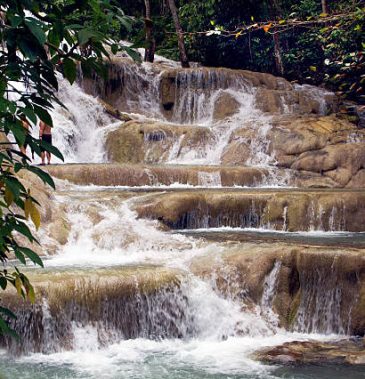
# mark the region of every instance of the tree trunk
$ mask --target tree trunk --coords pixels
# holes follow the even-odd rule
[[[151,17],[151,5],[150,0],[145,0],[145,6],[146,10],[145,15],[145,41],[146,39],[145,55],[144,60],[147,62],[151,62],[151,64],[154,60],[155,46],[155,40],[153,36],[153,23]]]
[[[189,68],[190,66],[185,47],[183,30],[180,24],[180,23],[176,6],[174,0],[168,0],[169,7],[171,12],[172,16],[174,22],[178,40],[178,45],[180,57],[181,65],[185,68]]]
[[[282,57],[282,50],[281,50],[279,34],[274,32],[273,36],[274,48],[274,53],[275,65],[277,73],[281,75],[284,75],[284,67]],[[277,1],[278,0],[269,0],[269,5],[270,17],[274,20],[281,11],[280,7]]]
[[[280,75],[283,75],[284,73],[284,68],[282,59],[282,55],[281,51],[279,35],[278,33],[274,33],[273,35],[274,47],[274,52],[276,69]]]
[[[328,8],[327,0],[321,0],[322,9],[322,13],[328,14],[329,13]]]

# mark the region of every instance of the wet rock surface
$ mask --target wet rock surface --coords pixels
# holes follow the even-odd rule
[[[151,198],[137,205],[136,210],[140,217],[156,219],[172,229],[188,229],[220,227],[253,228],[262,228],[286,231],[308,231],[312,230],[333,231],[339,231],[343,230],[359,232],[364,230],[365,196],[364,192],[360,190],[344,191],[298,190],[294,191],[286,190],[238,190],[212,190],[171,193],[165,193],[155,198]]]
[[[167,162],[212,159],[212,152],[208,147],[222,144],[222,131],[232,123],[238,122],[235,118],[240,113],[242,97],[237,97],[237,92],[253,97],[252,111],[260,111],[267,119],[259,122],[257,118],[248,119],[233,127],[231,135],[227,136],[226,146],[213,161],[227,165],[263,165],[262,159],[257,157],[266,150],[265,164],[291,170],[290,174],[294,179],[286,184],[307,187],[337,187],[360,188],[365,186],[364,129],[335,114],[338,109],[338,100],[334,94],[316,87],[294,85],[281,78],[267,74],[238,70],[200,67],[184,70],[168,66],[154,65],[149,68],[138,66],[123,58],[117,58],[109,65],[110,79],[106,82],[101,81],[91,82],[86,80],[84,84],[88,91],[101,96],[112,112],[151,112],[145,116],[162,119],[164,121],[130,121],[108,135],[106,142],[108,157],[111,161],[123,163],[144,163],[153,164]],[[145,98],[140,94],[149,93]]]
[[[178,321],[184,322],[183,308],[177,309],[176,298],[181,298],[181,306],[185,302],[179,291],[180,282],[184,275],[177,270],[151,266],[131,267],[121,267],[59,270],[55,271],[49,270],[27,273],[38,295],[36,303],[21,302],[15,291],[7,291],[2,300],[2,304],[14,310],[18,319],[11,321],[11,326],[22,338],[22,344],[11,338],[3,336],[0,340],[13,354],[40,352],[48,354],[61,351],[73,350],[74,342],[74,330],[89,324],[95,325],[100,346],[122,339],[143,337],[152,339],[156,336],[172,336],[179,337],[184,331]],[[174,318],[173,314],[181,312],[181,318]],[[150,312],[154,312],[152,318]],[[159,312],[153,311],[158,308]]]
[[[309,333],[365,335],[365,309],[364,305],[365,285],[365,250],[351,248],[341,249],[303,245],[290,246],[284,243],[250,243],[239,244],[214,255],[199,257],[192,261],[191,270],[196,275],[213,280],[220,291],[227,296],[238,299],[246,307],[261,306],[261,317],[271,317],[271,321],[276,320],[278,325],[288,330]]]
[[[364,145],[365,133],[349,122],[332,116],[328,117],[291,117],[282,116],[273,119],[273,125],[267,135],[270,145],[269,149],[275,158],[276,166],[291,169],[298,174],[297,186],[305,185],[306,181],[300,178],[304,174],[308,175],[308,180],[312,180],[314,186],[360,188],[365,186],[362,178],[365,165]],[[245,164],[250,157],[250,151],[249,146],[253,137],[247,129],[242,128],[235,131],[225,151],[222,159],[225,164]]]
[[[144,163],[149,164],[163,162],[174,159],[183,149],[197,149],[213,142],[211,131],[207,128],[200,127],[196,126],[192,127],[179,125],[170,125],[158,122],[152,122],[130,121],[122,126],[118,129],[109,133],[106,140],[106,148],[109,161],[121,163]]]
[[[216,186],[221,185],[225,187],[238,186],[250,186],[259,185],[265,182],[269,175],[268,171],[263,168],[232,166],[188,166],[170,165],[166,166],[158,165],[108,164],[73,164],[71,165],[47,166],[46,170],[55,177],[60,179],[64,179],[76,184],[86,185],[90,184],[108,186],[130,186],[134,187],[143,186],[179,185],[206,186]]]
[[[256,352],[252,357],[263,362],[273,364],[296,365],[319,365],[323,364],[342,365],[360,365],[365,367],[365,340],[360,338],[356,339],[333,341],[328,342],[312,341],[298,342],[300,341],[289,342],[273,348],[269,348]]]

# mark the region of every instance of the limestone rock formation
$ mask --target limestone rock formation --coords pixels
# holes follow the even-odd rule
[[[211,133],[208,128],[177,125],[171,125],[155,122],[129,121],[116,130],[108,134],[106,142],[106,148],[109,160],[113,162],[124,163],[157,163],[172,159],[179,154],[180,150],[194,150],[213,142]]]
[[[263,349],[253,354],[254,358],[263,362],[273,364],[308,365],[318,364],[351,365],[365,365],[365,343],[363,339],[353,339],[349,340],[344,340],[328,342],[312,341],[299,341],[289,342],[279,346]]]
[[[166,193],[156,198],[147,199],[144,203],[140,203],[136,209],[140,217],[156,219],[171,228],[178,229],[189,229],[227,226],[245,228],[243,227],[266,228],[288,231],[307,231],[314,230],[337,231],[345,230],[355,232],[364,231],[365,203],[365,193],[361,191],[282,191],[263,190],[259,191],[206,191]]]
[[[269,175],[268,170],[259,168],[236,166],[197,166],[165,165],[144,165],[122,164],[76,164],[66,165],[50,166],[44,168],[53,176],[60,179],[64,179],[76,184],[86,185],[91,184],[109,186],[151,186],[170,185],[175,184],[199,186],[213,186],[222,185],[223,187],[242,186],[253,186],[265,182]]]
[[[12,321],[12,326],[22,337],[22,344],[11,338],[2,338],[2,344],[6,346],[14,353],[20,353],[41,352],[49,354],[53,352],[72,350],[74,346],[74,335],[73,330],[76,325],[85,325],[90,322],[96,325],[100,345],[124,338],[150,337],[164,335],[179,337],[180,330],[168,315],[177,311],[176,304],[171,304],[175,290],[178,294],[182,274],[176,270],[159,267],[139,267],[112,268],[89,270],[70,270],[63,272],[44,271],[30,272],[28,275],[38,294],[36,303],[21,302],[15,290],[7,291],[2,298],[2,304],[12,309],[18,315],[17,319]],[[151,320],[148,316],[148,312],[151,307],[160,307],[161,312],[155,316],[157,321]]]
[[[55,201],[55,200],[52,188],[44,184],[41,179],[32,173],[24,171],[20,171],[19,176],[25,188],[30,189],[32,196],[38,201],[40,205],[38,208],[41,215],[41,228],[43,233],[45,232],[49,238],[44,239],[39,237],[38,233],[34,231],[37,238],[41,240],[42,244],[40,245],[34,243],[30,245],[29,241],[24,236],[17,236],[22,245],[32,248],[38,254],[42,256],[55,253],[59,244],[63,245],[67,242],[70,230],[70,227],[68,223],[64,206]]]
[[[121,163],[161,163],[166,161],[207,159],[213,147],[221,143],[220,138],[222,131],[228,128],[233,119],[239,112],[241,105],[237,93],[245,93],[255,97],[253,108],[263,111],[267,120],[261,123],[248,119],[241,125],[235,125],[219,158],[224,165],[259,165],[263,163],[255,157],[263,153],[268,154],[265,164],[292,170],[288,175],[292,180],[286,184],[302,187],[339,187],[360,188],[364,186],[364,150],[365,132],[343,118],[334,115],[338,108],[338,100],[335,95],[317,87],[294,85],[282,78],[267,74],[238,70],[199,67],[185,70],[168,66],[154,65],[148,68],[137,65],[124,58],[115,58],[109,65],[110,76],[107,82],[102,80],[94,81],[86,80],[83,84],[88,91],[98,95],[108,104],[107,108],[115,114],[123,112],[137,112],[165,121],[130,121],[108,135],[106,143],[109,160]]]
[[[213,119],[217,121],[223,120],[227,118],[231,117],[235,114],[238,113],[240,104],[237,101],[233,96],[228,93],[222,93],[217,99],[215,102],[214,106]]]
[[[268,312],[272,311],[278,315],[278,322],[280,326],[290,330],[311,333],[315,332],[328,334],[333,333],[357,335],[363,336],[365,332],[365,249],[334,249],[326,247],[317,247],[302,245],[291,246],[283,243],[245,243],[216,254],[198,258],[192,262],[191,269],[196,275],[214,279],[221,292],[239,299],[244,306],[257,305],[261,306],[262,317],[266,317]],[[276,266],[278,269],[271,283],[267,281],[268,276],[272,273]]]
[[[305,185],[305,181],[300,179],[303,175],[312,176],[312,180],[317,181],[317,186],[332,187],[342,187],[359,188],[365,186],[365,182],[362,181],[365,164],[365,132],[347,121],[334,116],[324,117],[282,116],[273,118],[273,125],[266,136],[270,143],[269,149],[278,167],[292,169],[298,176],[298,180],[294,183],[300,186]],[[235,130],[221,160],[226,164],[244,164],[249,160],[252,153],[250,146],[251,142],[254,137],[252,130],[245,128]],[[322,177],[322,183],[318,180]]]

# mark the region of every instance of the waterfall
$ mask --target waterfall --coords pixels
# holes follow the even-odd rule
[[[90,84],[91,88],[87,88],[94,96],[100,96],[103,98],[108,98],[110,103],[124,112],[134,114],[139,114],[149,118],[164,119],[160,109],[160,71],[152,65],[145,63],[141,65],[133,64],[127,59],[125,60],[121,59],[117,62],[109,64],[109,72],[107,82],[98,77]],[[88,82],[84,80],[82,85],[88,87]]]
[[[222,185],[221,180],[221,176],[220,172],[198,172],[198,183],[200,186],[207,187],[221,187]]]
[[[270,324],[278,326],[279,320],[278,322],[278,317],[275,313],[272,308],[276,290],[278,275],[280,271],[281,267],[281,261],[276,261],[273,268],[270,273],[266,277],[264,283],[264,288],[262,297],[261,302],[261,307],[262,315],[265,319],[269,320]]]
[[[66,161],[103,164],[57,165],[47,170],[58,178],[56,195],[49,202],[39,235],[43,245],[45,270],[26,266],[25,272],[34,285],[37,295],[35,303],[19,302],[14,290],[4,293],[1,304],[15,310],[18,317],[10,323],[22,338],[21,342],[2,335],[0,343],[10,354],[0,354],[0,369],[14,377],[61,378],[104,378],[169,379],[173,377],[269,379],[291,375],[290,371],[253,361],[254,350],[297,340],[340,338],[364,332],[362,302],[363,250],[350,243],[352,236],[361,239],[362,224],[358,222],[365,197],[360,191],[340,190],[275,188],[287,185],[292,178],[292,170],[277,168],[272,133],[282,115],[264,111],[259,97],[268,94],[273,107],[288,117],[298,113],[322,115],[328,112],[326,91],[304,86],[293,86],[282,79],[239,71],[196,67],[184,70],[165,62],[136,64],[119,58],[109,63],[109,80],[83,78],[78,85],[71,86],[60,78],[59,98],[68,109],[56,105],[52,114],[54,121],[54,144],[63,152]],[[128,144],[128,153],[135,154],[137,161],[107,162],[108,132],[116,132],[121,152]],[[107,114],[98,97],[108,101],[111,106],[131,116],[131,122],[116,121]],[[307,110],[301,104],[308,96],[311,100]],[[305,370],[292,376],[298,378]]]
[[[59,90],[58,95],[59,99],[64,105],[66,109],[57,104],[54,105],[54,109],[51,113],[53,120],[54,127],[53,132],[53,144],[62,152],[66,163],[73,162],[85,162],[89,163],[98,162],[104,162],[106,159],[104,145],[104,140],[106,132],[112,129],[114,121],[105,112],[103,108],[95,98],[83,92],[79,85],[75,83],[71,86],[65,79],[59,79]],[[57,162],[59,161],[56,157],[53,161]]]
[[[185,125],[193,128],[197,126],[205,128],[210,137],[201,139],[198,149],[192,149],[185,134],[173,136],[175,139],[168,151],[160,157],[160,162],[179,164],[217,165],[223,163],[226,156],[232,159],[233,149],[244,151],[245,164],[274,170],[276,164],[268,136],[272,127],[271,116],[261,110],[257,100],[258,94],[257,89],[246,75],[239,71],[198,68],[186,70],[148,64],[138,65],[132,64],[127,60],[120,59],[109,66],[109,79],[105,82],[98,78],[93,81],[84,80],[83,87],[93,94],[108,100],[113,106],[142,120],[151,119],[164,123],[173,129],[173,125]],[[86,95],[78,85],[70,86],[61,79],[59,96],[69,110],[67,111],[57,105],[53,114],[55,121],[55,143],[64,154],[67,162],[102,162],[106,160],[106,154],[103,142],[107,132],[119,127],[118,123],[114,125],[93,96]],[[311,99],[312,103],[318,105],[320,114],[326,113],[326,98],[330,93],[306,86],[296,86],[293,90]],[[155,144],[166,144],[165,132],[151,133],[144,135],[147,163]],[[275,172],[270,178],[270,185],[285,185],[289,179],[284,176],[280,176]],[[229,152],[226,147],[232,146]],[[289,110],[291,104],[286,105]],[[289,112],[295,112],[294,108]]]
[[[178,72],[175,81],[175,102],[172,119],[175,122],[181,124],[205,124],[207,125],[213,121],[214,106],[219,96],[223,93],[235,94],[244,92],[249,93],[251,88],[248,84],[246,80],[239,75],[227,75],[225,71],[218,71],[207,70],[203,68],[187,70]]]
[[[300,281],[302,284],[300,291],[300,302],[295,323],[293,328],[300,332],[309,333],[307,332],[329,334],[333,333],[345,335],[348,333],[351,319],[351,309],[345,310],[341,305],[343,301],[343,296],[348,296],[356,302],[356,295],[347,292],[344,286],[344,281],[340,280],[335,263],[334,262],[332,267],[323,268],[319,268],[314,272],[309,273],[303,272]]]

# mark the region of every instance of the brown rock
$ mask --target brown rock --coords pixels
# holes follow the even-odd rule
[[[222,93],[218,98],[215,103],[214,106],[214,111],[213,116],[214,120],[222,120],[228,118],[232,116],[236,113],[238,112],[240,104],[238,102],[233,96],[228,93]]]
[[[334,231],[343,230],[358,232],[364,230],[365,206],[365,193],[361,191],[324,191],[318,190],[308,191],[280,191],[276,192],[262,190],[258,192],[253,190],[237,191],[202,191],[171,193],[167,193],[153,199],[149,199],[146,204],[140,203],[137,210],[140,217],[158,219],[170,228],[184,229],[227,226],[232,227],[269,227],[278,230],[297,231],[320,230]]]
[[[347,249],[312,246],[297,244],[289,245],[282,242],[267,243],[254,241],[226,248],[223,252],[199,257],[192,261],[191,269],[194,274],[215,281],[218,289],[222,292],[240,300],[245,307],[254,304],[262,306],[265,279],[273,270],[275,264],[280,263],[272,298],[269,306],[278,316],[280,326],[293,331],[329,333],[339,333],[344,331],[356,335],[364,335],[365,331],[365,249]],[[328,319],[329,313],[333,313],[334,302],[336,302],[337,313],[332,315],[333,319]],[[335,291],[339,297],[338,302],[334,301]],[[284,351],[279,352],[285,355]]]
[[[349,188],[365,188],[365,169],[363,168],[364,169],[360,169],[352,178],[348,183],[347,186]]]
[[[128,115],[128,114],[120,112],[119,110],[115,108],[111,105],[100,99],[98,99],[99,103],[101,104],[105,111],[107,113],[113,117],[121,121],[127,122],[133,119]]]
[[[300,155],[296,161],[291,167],[292,169],[319,172],[326,172],[325,175],[336,181],[342,186],[346,186],[349,182],[353,175],[357,174],[357,172],[365,166],[365,152],[364,145],[360,143],[347,143],[349,144],[329,145],[322,149],[314,151],[309,151]]]
[[[147,122],[131,121],[124,124],[118,129],[108,134],[106,142],[106,148],[110,162],[127,163],[157,163],[166,161],[169,158],[174,146],[178,144],[175,158],[184,150],[196,150],[209,143],[213,143],[211,131],[207,128],[194,126],[173,125],[155,122]]]
[[[253,355],[255,359],[268,363],[289,364],[296,364],[300,365],[307,364],[330,364],[341,365],[345,364],[356,365],[361,365],[365,364],[365,346],[361,340],[345,340],[326,342],[314,341],[314,340],[302,342],[299,341],[289,342],[279,346],[263,349],[257,352]]]
[[[53,176],[61,179],[65,179],[76,184],[90,184],[112,186],[120,185],[125,186],[160,185],[170,185],[174,183],[197,185],[204,185],[204,179],[210,177],[210,175],[215,175],[223,186],[253,186],[265,181],[268,174],[267,170],[258,168],[235,166],[209,166],[165,165],[153,165],[111,164],[65,164],[63,165],[47,166],[45,169]]]

